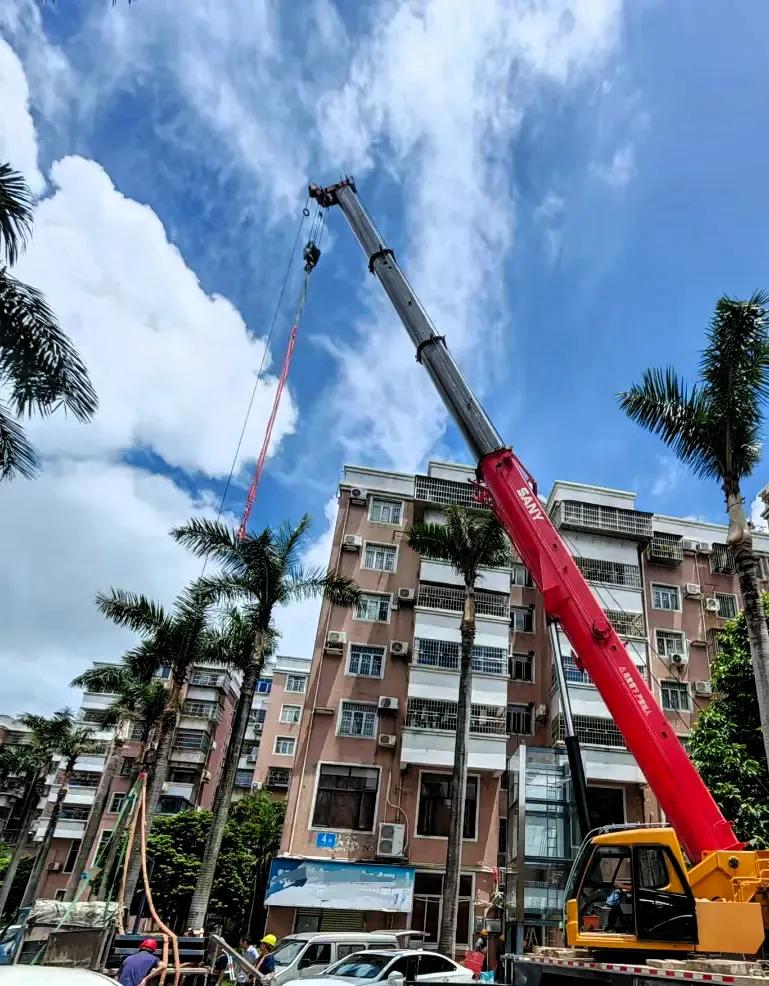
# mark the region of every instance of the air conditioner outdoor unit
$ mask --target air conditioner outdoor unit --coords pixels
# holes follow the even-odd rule
[[[361,488],[354,488],[350,490],[350,499],[352,503],[366,504],[368,497],[368,491]]]
[[[686,583],[684,589],[686,597],[699,597],[701,594],[701,586],[696,583]]]
[[[711,696],[713,691],[711,681],[707,680],[703,680],[694,682],[694,694],[700,696]]]
[[[326,650],[341,650],[346,645],[347,639],[347,634],[343,631],[331,631],[327,634],[326,643]]]
[[[545,703],[537,704],[535,711],[535,715],[536,719],[541,720],[547,719],[548,713],[548,707]]]
[[[682,546],[684,550],[693,551],[697,551],[698,543],[696,539],[692,539],[684,538],[682,541]]]
[[[716,613],[719,611],[719,603],[717,598],[713,597],[708,597],[705,602],[705,607],[706,611]]]
[[[263,782],[259,781],[254,781],[251,786],[252,790],[261,790],[263,787]]]
[[[264,722],[256,722],[253,724],[256,732],[260,732],[263,731],[264,726]]]
[[[712,543],[702,541],[697,543],[697,550],[701,552],[712,552]]]
[[[60,872],[62,869],[62,862],[57,860],[50,862],[47,868],[49,872]]]
[[[671,666],[680,667],[684,667],[688,665],[689,661],[688,655],[684,653],[672,653],[668,655],[668,660]]]
[[[255,752],[247,754],[246,759],[248,763],[256,763],[259,755]]]
[[[400,587],[398,590],[397,597],[400,602],[407,603],[415,601],[415,589],[408,587]]]
[[[362,547],[362,538],[358,535],[352,534],[348,534],[343,536],[342,548],[345,550],[359,551]]]
[[[378,738],[378,745],[385,748],[394,748],[396,744],[396,735],[392,734],[380,734]]]
[[[401,657],[407,656],[409,652],[409,645],[407,641],[392,641],[390,644],[390,652],[392,656]]]
[[[392,712],[397,713],[398,709],[398,698],[389,696],[380,696],[378,702],[378,708],[380,712]]]
[[[403,852],[405,839],[405,825],[393,823],[380,823],[377,844],[376,856],[390,858],[399,858],[403,856]]]

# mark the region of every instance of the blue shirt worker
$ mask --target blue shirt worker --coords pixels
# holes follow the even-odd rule
[[[151,973],[163,971],[164,965],[156,955],[158,945],[155,939],[149,938],[142,941],[137,952],[125,958],[118,972],[117,981],[123,986],[140,986]]]

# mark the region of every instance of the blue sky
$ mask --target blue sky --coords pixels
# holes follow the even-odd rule
[[[220,498],[308,183],[354,172],[362,196],[498,425],[546,491],[556,477],[636,490],[641,509],[721,519],[719,490],[676,467],[663,447],[621,416],[614,397],[649,365],[668,362],[693,375],[712,305],[721,292],[741,296],[766,285],[768,139],[761,128],[768,71],[764,46],[769,12],[757,3],[714,4],[637,2],[403,0],[282,4],[261,0],[192,0],[182,8],[172,0],[41,4],[13,0],[0,11],[0,79],[8,107],[0,124],[0,154],[26,173],[41,198],[36,236],[18,272],[44,290],[90,364],[102,401],[100,417],[87,428],[53,420],[32,427],[47,463],[40,480],[4,489],[0,525],[8,551],[0,565],[2,661],[21,670],[11,681],[7,711],[59,705],[68,698],[62,684],[92,658],[115,658],[128,641],[93,612],[93,592],[114,583],[169,599],[198,565],[166,541],[165,530],[194,512],[214,510]],[[448,424],[341,216],[331,212],[323,258],[314,276],[277,437],[253,517],[259,527],[310,512],[317,521],[308,561],[325,562],[334,488],[345,461],[414,470],[431,457],[465,459],[460,438]],[[299,285],[296,263],[269,352],[268,365],[227,507],[238,516],[269,409]],[[284,650],[308,650],[314,633],[312,606],[283,614]],[[766,477],[760,470],[745,491],[751,501]]]

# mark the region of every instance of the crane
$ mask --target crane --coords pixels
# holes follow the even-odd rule
[[[329,186],[310,185],[309,194],[323,208],[339,207],[366,256],[369,272],[378,278],[416,349],[416,358],[427,373],[476,460],[479,486],[541,592],[548,617],[558,621],[595,685],[671,825],[654,827],[611,827],[590,833],[583,843],[567,882],[564,925],[569,946],[613,951],[734,953],[755,954],[765,939],[763,911],[769,912],[769,852],[746,850],[723,815],[539,500],[536,482],[500,435],[463,377],[441,334],[437,331],[358,196],[354,180],[349,177]],[[603,927],[597,902],[605,903],[618,886],[631,914],[617,912],[613,928]]]

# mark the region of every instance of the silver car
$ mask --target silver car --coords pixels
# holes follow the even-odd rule
[[[368,986],[372,983],[387,983],[391,986],[403,986],[408,973],[410,981],[416,970],[416,978],[418,982],[453,983],[466,983],[473,980],[473,974],[471,970],[440,954],[428,950],[369,950],[352,954],[330,966],[320,975],[302,980],[302,986]]]

